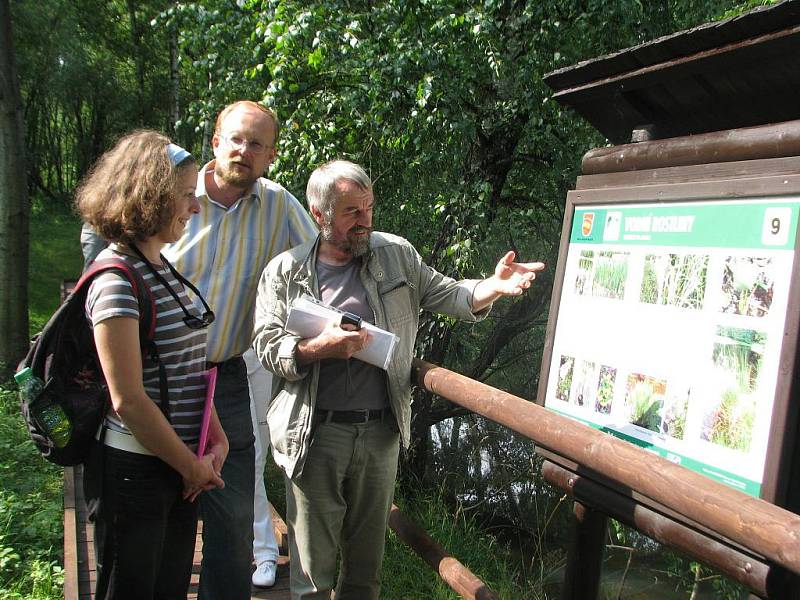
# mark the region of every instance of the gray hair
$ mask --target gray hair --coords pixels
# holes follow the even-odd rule
[[[335,186],[339,180],[350,180],[363,190],[372,190],[372,183],[369,177],[362,167],[355,163],[344,160],[334,160],[320,166],[312,172],[307,185],[306,195],[309,208],[315,208],[329,219],[332,217],[337,198]]]

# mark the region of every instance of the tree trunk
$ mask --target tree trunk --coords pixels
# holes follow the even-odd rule
[[[170,106],[169,131],[174,141],[175,140],[176,128],[176,124],[180,119],[180,113],[179,92],[180,88],[178,56],[178,28],[176,23],[169,30],[170,68]]]
[[[0,369],[14,367],[28,348],[28,243],[29,211],[25,162],[24,128],[11,25],[11,16],[9,0],[0,0]]]
[[[131,33],[131,41],[136,67],[137,91],[138,123],[143,125],[145,111],[144,98],[145,94],[144,71],[144,59],[140,33],[136,13],[136,2],[133,0],[127,0],[127,5],[130,23]]]

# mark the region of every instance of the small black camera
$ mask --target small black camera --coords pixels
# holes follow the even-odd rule
[[[348,312],[344,312],[341,316],[340,326],[348,325],[352,326],[356,330],[360,330],[362,323],[362,318],[354,313]]]

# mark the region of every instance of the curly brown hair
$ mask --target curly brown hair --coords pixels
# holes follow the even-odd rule
[[[101,156],[81,183],[76,194],[76,208],[82,219],[89,224],[106,240],[128,244],[146,239],[156,234],[173,218],[175,209],[174,190],[180,173],[187,169],[196,170],[196,163],[190,155],[177,166],[172,166],[166,147],[171,143],[167,137],[155,131],[142,129],[135,131],[121,138],[114,147]]]

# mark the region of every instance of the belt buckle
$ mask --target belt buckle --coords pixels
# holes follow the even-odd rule
[[[365,424],[369,422],[370,418],[370,410],[368,409],[358,409],[354,412],[361,413],[363,413],[363,420],[362,420],[358,422],[363,423]]]

